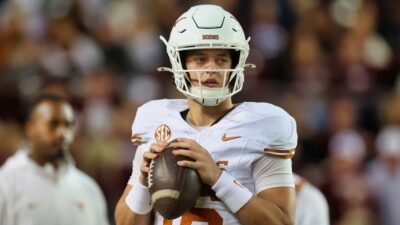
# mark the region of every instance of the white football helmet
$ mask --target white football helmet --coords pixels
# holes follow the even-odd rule
[[[249,39],[246,40],[242,27],[236,19],[231,14],[220,7],[215,5],[201,5],[192,7],[178,18],[171,31],[169,41],[166,41],[165,37],[160,36],[161,40],[165,43],[172,68],[167,68],[163,67],[158,69],[160,71],[168,71],[173,73],[175,83],[178,90],[188,97],[194,99],[203,105],[208,106],[216,106],[229,97],[237,93],[242,89],[244,80],[244,67],[256,67],[251,64],[245,64],[249,53]],[[181,51],[195,50],[196,49],[232,49],[238,58],[232,59],[232,63],[238,63],[230,69],[213,69],[187,70],[183,64]],[[224,83],[222,88],[212,88],[201,86],[193,86],[190,81],[188,72],[196,72],[199,77],[201,73],[208,72],[218,72],[224,74]]]

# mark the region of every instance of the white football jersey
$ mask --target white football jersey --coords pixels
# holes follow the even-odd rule
[[[133,171],[129,183],[131,184],[139,178],[143,152],[149,150],[149,145],[159,140],[170,141],[176,138],[183,137],[193,139],[206,149],[207,149],[219,167],[224,170],[255,194],[269,188],[278,187],[294,187],[290,158],[294,156],[297,139],[296,125],[294,119],[281,108],[267,103],[254,103],[246,102],[238,105],[214,125],[204,129],[198,130],[189,125],[180,113],[188,108],[187,100],[171,100],[164,99],[149,102],[139,108],[132,126],[132,142],[139,145],[133,163]],[[240,223],[223,203],[217,198],[210,187],[205,187],[202,195],[198,200],[193,208],[182,216],[172,221],[166,220],[156,213],[155,225],[163,224],[182,225],[190,224],[195,225],[205,224],[212,225],[231,225]]]
[[[28,150],[20,150],[6,161],[0,170],[0,225],[76,225],[80,224],[91,225],[108,225],[106,202],[100,188],[93,179],[79,170],[69,161],[60,164],[57,170],[50,163],[40,166],[28,156]]]

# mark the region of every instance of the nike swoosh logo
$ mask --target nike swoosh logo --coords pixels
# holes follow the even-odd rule
[[[229,137],[225,135],[227,134],[224,134],[221,139],[221,140],[225,142],[231,140],[236,139],[242,137],[240,136],[229,136]]]

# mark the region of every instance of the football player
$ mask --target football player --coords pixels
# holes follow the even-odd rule
[[[133,162],[133,172],[126,188],[116,208],[115,215],[117,224],[179,224],[183,225],[196,223],[213,225],[256,224],[276,225],[281,224],[294,224],[295,210],[295,192],[290,160],[294,155],[297,142],[296,124],[293,118],[282,109],[271,104],[246,102],[233,105],[231,97],[242,89],[244,80],[244,68],[250,66],[246,61],[249,51],[249,45],[241,26],[234,16],[220,7],[213,5],[199,5],[191,8],[178,18],[172,30],[168,41],[161,37],[166,46],[172,68],[160,68],[160,70],[172,72],[177,89],[188,98],[181,100],[157,100],[148,102],[138,109],[132,128],[132,142],[139,145]],[[200,197],[193,208],[173,221],[165,219],[153,209],[147,184],[150,161],[166,148],[166,143],[174,139],[178,141],[170,145],[175,148],[173,154],[190,157],[194,161],[179,161],[177,165],[196,169],[202,181],[210,190],[206,195]]]

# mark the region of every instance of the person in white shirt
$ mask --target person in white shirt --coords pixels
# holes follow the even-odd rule
[[[150,101],[139,108],[132,126],[132,142],[138,145],[133,163],[132,175],[115,211],[116,224],[141,224],[145,225],[178,224],[238,225],[243,224],[293,225],[295,216],[295,192],[290,159],[294,156],[297,139],[296,123],[292,117],[282,109],[271,104],[247,102],[233,105],[231,97],[242,89],[249,46],[241,26],[233,16],[219,6],[211,5],[199,5],[191,8],[178,19],[172,29],[169,41],[163,39],[173,68],[160,68],[173,74],[177,89],[188,97],[188,99],[174,100],[167,99]],[[150,199],[149,189],[146,182],[149,169],[149,162],[162,152],[170,140],[178,140],[170,145],[175,149],[172,154],[187,156],[194,161],[179,161],[177,165],[196,169],[207,191],[197,201],[193,208],[174,220],[165,219],[149,205]]]
[[[93,179],[76,168],[68,152],[69,146],[73,139],[73,125],[74,119],[73,110],[69,103],[62,98],[51,94],[43,94],[33,104],[26,125],[26,135],[29,140],[29,145],[24,149],[18,151],[6,161],[0,170],[0,225],[100,225],[108,225],[105,199],[99,187]]]
[[[377,156],[370,164],[367,169],[368,175],[367,177],[375,200],[377,204],[377,210],[378,223],[381,225],[396,225],[400,224],[400,215],[399,211],[400,205],[400,126],[396,125],[387,125],[380,130],[376,139],[376,144]]]
[[[325,197],[319,189],[318,189],[303,178],[296,174],[294,174],[295,184],[297,196],[296,194],[296,225],[330,225],[329,210],[327,201]]]

